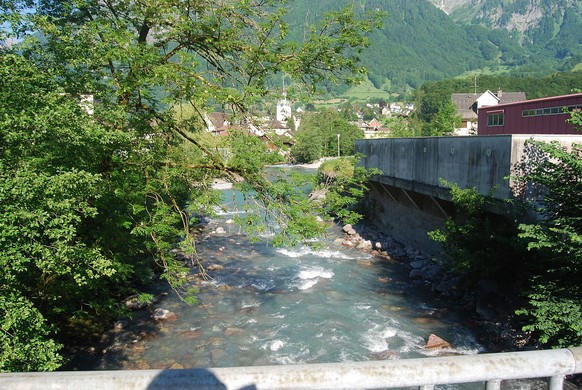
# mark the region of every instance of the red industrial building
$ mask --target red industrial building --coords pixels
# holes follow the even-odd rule
[[[574,129],[572,124],[566,122],[570,117],[570,112],[582,110],[582,93],[550,97],[482,107],[478,111],[478,135],[521,134],[581,134]]]

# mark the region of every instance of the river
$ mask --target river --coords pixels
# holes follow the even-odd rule
[[[235,212],[226,205],[223,213],[206,224],[197,249],[212,279],[205,281],[192,277],[200,289],[198,306],[190,306],[179,300],[171,290],[157,290],[159,300],[150,307],[137,312],[134,319],[121,321],[104,337],[102,346],[92,348],[90,358],[74,359],[67,369],[135,369],[246,366],[416,358],[443,353],[476,354],[484,350],[462,319],[464,314],[451,311],[426,288],[408,278],[408,271],[398,261],[374,257],[370,253],[343,246],[335,239],[344,236],[341,227],[331,225],[327,235],[321,238],[323,249],[313,251],[307,247],[291,248],[274,248],[265,242],[251,243],[231,221]],[[436,334],[452,344],[449,350],[428,350],[424,346],[430,334]],[[150,315],[157,307],[176,313],[167,320],[155,321]],[[232,190],[224,190],[225,199],[232,198]]]

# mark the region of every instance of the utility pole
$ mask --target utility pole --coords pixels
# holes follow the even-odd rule
[[[340,135],[338,132],[337,137],[337,143],[338,155],[338,159],[340,156]]]
[[[475,74],[474,79],[474,92],[476,96],[477,93],[477,74]]]

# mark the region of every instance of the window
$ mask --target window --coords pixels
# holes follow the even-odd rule
[[[493,113],[488,115],[488,127],[499,126],[503,126],[504,124],[504,113]]]
[[[523,110],[522,112],[522,116],[525,117],[531,116],[535,116],[536,112],[535,110]]]
[[[522,117],[540,116],[549,115],[556,115],[568,113],[578,110],[582,107],[581,105],[575,105],[571,106],[562,106],[552,107],[540,109],[534,109],[522,110]]]

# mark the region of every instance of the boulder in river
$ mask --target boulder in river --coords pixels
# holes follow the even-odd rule
[[[442,349],[451,349],[452,345],[451,344],[440,337],[434,334],[430,334],[426,343],[424,347],[427,349],[433,350]]]
[[[177,317],[175,313],[169,310],[161,308],[156,308],[153,314],[152,313],[152,318],[157,321],[174,321],[178,318]]]

